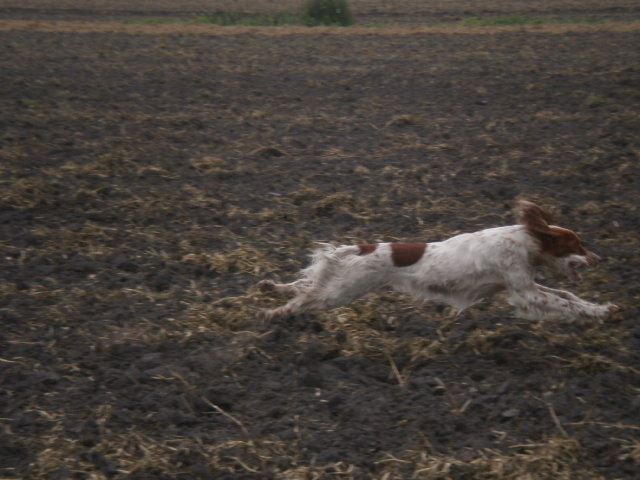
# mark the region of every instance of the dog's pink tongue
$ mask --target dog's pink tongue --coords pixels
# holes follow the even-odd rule
[[[582,278],[582,276],[580,272],[573,270],[572,273],[572,280],[576,283],[577,283],[581,282]]]

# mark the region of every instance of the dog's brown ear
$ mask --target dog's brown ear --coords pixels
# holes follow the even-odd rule
[[[515,210],[518,223],[526,226],[531,232],[538,233],[549,233],[550,231],[549,224],[554,222],[550,213],[536,204],[526,200],[518,200]]]

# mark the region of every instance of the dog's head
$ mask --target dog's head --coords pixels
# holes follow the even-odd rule
[[[519,200],[516,207],[518,222],[526,227],[528,231],[540,244],[540,249],[537,262],[550,267],[576,283],[582,280],[582,272],[591,267],[595,267],[600,261],[600,257],[585,248],[579,236],[571,230],[550,224],[553,220],[549,212],[543,209],[534,203],[524,200]]]

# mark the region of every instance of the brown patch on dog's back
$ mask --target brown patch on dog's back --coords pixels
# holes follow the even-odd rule
[[[358,254],[359,255],[366,255],[371,253],[375,251],[377,247],[377,244],[359,244],[358,246],[360,250]]]
[[[426,249],[427,245],[426,243],[390,243],[392,253],[391,255],[392,261],[395,266],[402,267],[413,265],[421,259]]]

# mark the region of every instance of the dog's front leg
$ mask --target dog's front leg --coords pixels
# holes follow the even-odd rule
[[[620,309],[617,305],[609,303],[603,305],[589,302],[581,298],[570,292],[562,290],[550,288],[542,285],[537,285],[540,290],[547,293],[554,294],[569,301],[576,303],[582,304],[586,308],[595,309],[597,312],[603,309],[607,309],[607,313],[614,313],[620,310]]]
[[[568,292],[542,287],[534,283],[532,283],[524,287],[509,289],[508,296],[509,303],[516,308],[520,317],[531,319],[558,319],[575,320],[581,318],[604,318],[618,310],[617,306],[610,304],[600,305],[587,302]]]
[[[541,291],[547,293],[556,295],[567,300],[585,304],[590,305],[597,305],[582,299],[574,294],[570,292],[558,289],[555,289],[538,284],[535,286]]]

